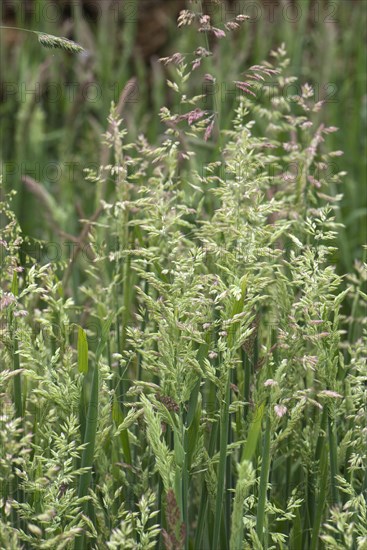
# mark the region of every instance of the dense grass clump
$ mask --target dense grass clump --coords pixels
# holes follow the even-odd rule
[[[367,544],[366,376],[367,336],[365,319],[367,263],[358,259],[349,275],[337,273],[335,261],[340,196],[329,191],[343,180],[343,170],[330,176],[328,164],[336,153],[323,147],[335,129],[319,121],[321,102],[315,100],[312,86],[302,82],[301,94],[287,95],[283,89],[297,79],[288,75],[289,62],[283,46],[271,53],[272,62],[253,65],[235,83],[237,92],[230,129],[223,129],[215,90],[189,95],[191,79],[202,66],[206,84],[215,84],[215,78],[204,70],[208,49],[198,48],[194,60],[178,54],[164,59],[178,112],[162,107],[159,118],[166,129],[154,144],[141,134],[132,143],[113,104],[104,136],[106,163],[86,173],[86,184],[96,188],[97,208],[73,248],[69,264],[35,261],[12,211],[10,195],[1,204],[2,283],[1,287],[2,365],[1,376],[0,541],[2,548],[221,549],[365,549]],[[181,14],[180,23],[198,20],[200,29],[220,39],[223,31],[204,16]],[[78,255],[85,272],[83,285],[73,279]]]
[[[185,17],[181,14],[178,30],[172,13],[160,17],[168,43],[160,51],[155,50],[149,29],[155,18],[146,17],[146,7],[150,5],[170,10],[178,1],[136,0],[105,2],[61,2],[49,7],[33,1],[11,2],[14,18],[3,23],[28,29],[37,33],[0,28],[0,67],[2,131],[0,135],[0,164],[6,190],[17,189],[13,207],[25,234],[35,239],[46,239],[58,243],[60,254],[53,253],[52,257],[69,257],[65,241],[79,232],[79,219],[90,217],[99,205],[100,195],[95,193],[95,187],[84,184],[83,169],[105,164],[105,149],[100,140],[113,99],[123,117],[131,141],[143,133],[151,143],[159,143],[163,126],[156,114],[162,106],[168,106],[176,113],[180,113],[180,97],[165,86],[169,66],[159,64],[158,57],[187,51],[189,64],[197,59],[196,49],[213,53],[202,59],[201,67],[192,78],[198,84],[198,93],[207,92],[206,108],[211,107],[214,98],[221,129],[230,130],[236,99],[235,81],[241,80],[241,72],[267,58],[271,50],[285,42],[290,61],[289,73],[300,79],[283,87],[288,95],[300,95],[301,83],[308,82],[313,86],[316,101],[324,101],[325,108],[315,116],[315,121],[340,128],[322,146],[328,151],[344,151],[344,156],[331,158],[327,168],[330,195],[344,194],[336,220],[344,225],[338,229],[335,258],[339,275],[352,270],[355,257],[362,261],[362,248],[367,230],[366,139],[366,47],[367,12],[360,0],[311,1],[307,0],[270,2],[264,0],[214,1],[203,3],[211,18],[211,25],[197,35],[197,25],[183,25]],[[39,34],[72,38],[86,50],[78,54],[40,47],[36,38]],[[212,144],[210,149],[202,147],[197,151],[198,162],[202,164],[217,157],[217,146]],[[347,171],[342,186],[334,185],[331,177],[341,170]],[[265,126],[260,119],[253,132],[259,137],[264,136]],[[76,288],[84,276],[82,269],[75,271],[73,279]],[[187,8],[201,12],[201,2],[187,2]],[[87,4],[101,15],[94,20],[88,13]],[[113,189],[107,181],[103,198],[107,200]],[[202,81],[204,73],[212,74],[216,82]],[[150,49],[154,53],[148,58],[140,53]],[[32,216],[42,201],[40,216]],[[39,183],[39,187],[31,184],[29,177]]]

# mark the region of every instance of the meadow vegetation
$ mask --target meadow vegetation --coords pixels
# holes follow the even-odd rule
[[[259,23],[251,63],[246,55],[249,19],[238,13],[224,22],[217,14],[204,15],[198,3],[180,14],[177,50],[152,65],[153,94],[145,94],[142,78],[131,82],[125,65],[115,80],[125,84],[117,99],[105,92],[92,106],[81,101],[38,103],[32,96],[18,106],[16,125],[13,164],[5,163],[10,151],[3,145],[4,178],[1,206],[1,287],[0,544],[1,548],[178,550],[367,549],[367,395],[367,268],[363,226],[367,208],[363,202],[363,120],[356,115],[348,124],[341,106],[323,102],[310,75],[313,61],[305,63],[301,47],[307,39],[307,12],[295,28],[283,21],[283,43],[272,49],[273,36],[261,38],[264,22]],[[56,190],[50,182],[19,171],[31,159],[43,167],[50,153],[61,167],[75,160],[74,178],[63,169]],[[104,21],[97,39],[99,85],[105,91],[116,64]],[[332,71],[338,32],[351,50],[356,46],[345,27],[345,2],[341,2],[320,70]],[[57,80],[58,62],[69,63],[71,54],[80,56],[71,71],[80,71],[86,57],[67,41],[68,56],[37,68],[35,81],[45,69]],[[62,43],[44,29],[35,47],[64,48]],[[28,192],[43,208],[44,220],[28,215]],[[64,117],[75,125],[46,132],[45,112],[55,126]],[[134,24],[126,23],[126,63],[130,58]],[[75,39],[85,47],[87,29],[78,20]],[[357,107],[362,104],[363,78],[358,72],[355,93]],[[17,78],[31,77],[33,67],[19,63]],[[352,60],[360,68],[364,56],[359,49]],[[352,93],[349,78],[337,92]],[[137,62],[138,78],[147,69]],[[88,79],[87,66],[77,79]],[[27,51],[18,57],[32,63]],[[128,103],[138,90],[139,101]],[[361,22],[352,14],[356,29]],[[345,163],[340,144],[345,144]]]

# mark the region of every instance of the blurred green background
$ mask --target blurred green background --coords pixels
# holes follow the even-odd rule
[[[182,8],[200,10],[199,2],[141,0],[63,1],[8,1],[1,6],[2,25],[15,26],[72,38],[87,50],[79,55],[42,48],[34,35],[13,30],[0,29],[1,45],[0,93],[1,145],[0,165],[5,190],[17,189],[14,207],[24,232],[33,239],[43,239],[58,243],[81,231],[80,218],[90,217],[96,209],[100,198],[108,200],[111,190],[105,189],[103,197],[97,196],[95,185],[85,180],[84,170],[108,162],[101,134],[106,130],[111,101],[121,102],[121,110],[131,141],[143,132],[152,143],[160,143],[163,129],[158,116],[159,109],[166,104],[174,113],[181,110],[166,84],[167,70],[157,59],[175,52],[191,54],[199,46],[205,46],[204,36],[191,27],[177,28],[177,15]],[[365,0],[297,1],[282,0],[277,2],[244,0],[229,2],[202,2],[202,8],[219,27],[242,12],[251,18],[237,31],[228,34],[227,38],[209,44],[215,55],[207,59],[207,71],[215,76],[221,88],[221,128],[229,127],[233,113],[233,84],[248,67],[269,58],[270,51],[284,43],[291,61],[289,74],[315,86],[316,97],[326,103],[319,115],[319,121],[339,128],[323,146],[330,151],[345,151],[330,167],[330,174],[344,170],[348,173],[339,189],[331,187],[330,194],[343,193],[339,221],[346,227],[340,230],[336,258],[339,272],[351,271],[355,258],[361,258],[367,230],[366,139],[367,104],[366,81],[366,4]],[[136,83],[125,88],[132,77],[136,77]]]

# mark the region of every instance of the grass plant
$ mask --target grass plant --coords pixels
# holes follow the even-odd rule
[[[230,109],[214,89],[224,68],[217,58],[228,33],[236,31],[239,43],[246,40],[247,19],[238,14],[224,24],[197,9],[179,14],[186,54],[173,54],[162,59],[157,79],[166,73],[171,102],[163,105],[158,92],[159,120],[150,138],[131,129],[128,114],[125,121],[114,102],[103,134],[103,163],[85,171],[86,203],[80,210],[79,232],[70,260],[44,261],[34,256],[34,243],[19,225],[15,213],[23,199],[5,188],[1,205],[1,369],[0,546],[5,548],[64,549],[250,550],[294,548],[363,550],[367,544],[366,518],[367,464],[366,454],[367,276],[366,249],[356,234],[347,260],[339,260],[340,231],[344,230],[340,188],[346,175],[344,169],[329,173],[336,154],[328,142],[336,143],[336,128],[322,118],[322,104],[300,69],[295,77],[284,44],[270,52],[266,61],[243,65],[244,74],[233,74],[234,96]],[[66,212],[51,212],[61,237],[73,215],[67,202]],[[189,47],[195,27],[205,39],[192,53]],[[297,66],[302,67],[302,41],[293,44]],[[286,94],[284,88],[293,85],[300,93]],[[307,20],[299,22],[305,41]],[[70,187],[61,192],[74,196]]]

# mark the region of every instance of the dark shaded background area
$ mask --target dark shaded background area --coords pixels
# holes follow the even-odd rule
[[[110,12],[122,25],[128,22],[136,22],[137,32],[134,44],[134,48],[144,59],[148,59],[166,45],[169,40],[168,29],[172,21],[185,6],[185,0],[141,0],[137,2],[129,0],[83,0],[79,1],[71,0],[61,0],[57,2],[43,2],[43,6],[37,6],[37,1],[31,0],[25,0],[21,3],[7,0],[3,8],[4,18],[7,24],[15,23],[21,12],[23,19],[30,22],[36,18],[54,20],[54,22],[65,24],[67,22],[72,23],[75,11],[80,9],[83,16],[90,24],[101,24],[101,20]],[[15,30],[14,33],[8,35],[8,40],[15,43],[19,38]],[[52,6],[47,9],[46,4]]]
[[[185,7],[199,9],[199,2],[144,0],[24,1],[5,0],[1,8],[2,24],[51,33],[77,40],[87,51],[78,55],[42,49],[34,35],[13,30],[1,30],[0,110],[1,122],[1,169],[6,190],[16,189],[15,209],[25,233],[36,239],[59,239],[62,233],[77,234],[80,230],[79,219],[95,212],[97,199],[94,187],[85,182],[83,168],[94,168],[107,159],[100,133],[105,132],[111,101],[121,102],[121,110],[131,141],[143,132],[154,144],[161,139],[162,129],[157,113],[164,104],[177,112],[180,108],[165,82],[169,72],[158,61],[159,57],[180,51],[188,54],[203,44],[203,37],[191,28],[177,29],[176,22],[179,11]],[[298,76],[301,83],[309,82],[315,86],[317,97],[326,103],[319,120],[341,129],[331,136],[327,148],[344,151],[344,156],[335,156],[335,164],[330,167],[331,174],[343,170],[348,172],[342,189],[331,188],[332,194],[344,193],[340,220],[346,227],[340,231],[338,261],[342,270],[350,270],[354,259],[361,256],[361,245],[366,241],[366,194],[366,4],[364,0],[310,1],[246,1],[202,2],[202,8],[220,26],[240,12],[251,16],[246,25],[223,40],[211,43],[214,55],[208,62],[208,72],[215,72],[216,80],[228,91],[231,83],[250,65],[269,58],[269,52],[284,42],[291,61],[289,73]],[[229,92],[224,94],[221,105],[222,117],[229,128],[234,98]],[[136,84],[126,85],[133,76]]]

